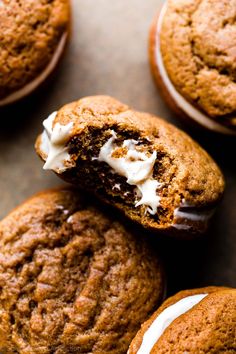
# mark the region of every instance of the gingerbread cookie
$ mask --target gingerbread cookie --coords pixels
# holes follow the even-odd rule
[[[178,0],[167,0],[163,6],[151,28],[150,37],[150,60],[153,74],[157,84],[166,101],[178,115],[207,129],[224,134],[236,135],[236,69],[235,58],[236,36],[236,8],[234,0],[225,1],[219,0],[192,0],[188,1]]]
[[[70,7],[69,0],[56,0],[52,1],[34,0],[0,0],[0,49],[0,107],[14,102],[28,95],[47,79],[55,68],[64,50],[69,35],[70,13]]]
[[[54,112],[44,123],[45,130],[38,138],[36,144],[37,153],[45,162],[44,168],[53,170],[62,178],[82,188],[93,192],[104,201],[118,208],[131,219],[150,229],[176,235],[180,237],[188,236],[204,232],[216,206],[222,195],[224,188],[224,182],[222,174],[216,164],[202,148],[183,132],[161,119],[146,113],[137,112],[109,96],[95,96],[82,99],[62,107],[58,112]]]
[[[103,213],[97,206],[88,205],[87,200],[74,189],[60,189],[46,191],[33,197],[17,208],[0,223],[0,308],[1,312],[0,331],[0,353],[41,353],[45,354],[86,353],[125,353],[143,321],[156,309],[163,297],[164,281],[161,266],[156,254],[151,251],[145,240],[121,225],[115,218]]]
[[[164,302],[158,310],[142,327],[131,344],[128,353],[131,354],[155,354],[180,353],[191,354],[236,353],[236,289],[231,289],[212,287],[199,289],[186,291],[182,291]]]

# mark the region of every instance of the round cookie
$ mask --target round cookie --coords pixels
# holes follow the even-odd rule
[[[54,354],[79,353],[124,353],[143,322],[159,304],[163,297],[164,285],[162,270],[157,255],[153,253],[143,238],[137,237],[112,217],[106,215],[95,206],[88,205],[87,198],[80,195],[74,189],[60,189],[46,191],[33,197],[17,208],[0,223],[0,309],[1,313],[0,330],[0,353],[33,353]]]
[[[36,89],[41,84],[45,81],[55,68],[64,51],[69,36],[70,14],[70,4],[69,0],[56,0],[52,1],[36,0],[0,0],[0,68],[0,106],[10,104],[26,96]]]
[[[151,68],[156,82],[164,98],[172,109],[181,117],[190,122],[219,133],[236,135],[236,70],[235,57],[236,37],[235,20],[236,12],[235,1],[214,0],[167,0],[163,6],[151,28],[150,35],[150,43],[149,47]]]
[[[85,98],[62,107],[59,111],[52,114],[44,122],[45,131],[36,141],[36,151],[45,162],[44,169],[50,169],[56,172],[63,179],[83,189],[91,191],[104,201],[119,209],[134,221],[149,229],[181,237],[191,237],[205,231],[216,206],[222,195],[224,188],[224,179],[218,167],[206,152],[186,134],[158,117],[136,111],[108,96],[96,96]]]
[[[231,289],[216,287],[210,287],[194,290],[182,291],[164,302],[162,306],[155,312],[149,320],[144,323],[131,344],[129,349],[128,354],[151,354],[182,353],[195,354],[232,353],[236,353],[236,289]]]

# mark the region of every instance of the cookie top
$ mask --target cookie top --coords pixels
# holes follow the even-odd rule
[[[9,103],[27,94],[42,82],[54,68],[63,50],[68,35],[70,18],[70,9],[69,0],[56,0],[52,1],[38,0],[1,0],[0,5],[0,105]]]
[[[227,125],[236,126],[236,63],[235,59],[236,55],[236,11],[235,0],[192,0],[188,1],[182,0],[168,0],[162,20],[160,36],[161,44],[161,52],[166,71],[170,79],[179,93],[196,107],[213,119]]]
[[[182,235],[189,232],[196,233],[205,231],[206,227],[216,205],[222,195],[224,188],[224,179],[218,167],[206,152],[186,134],[159,118],[146,113],[137,112],[113,98],[106,96],[96,96],[85,98],[62,107],[58,113],[54,112],[44,123],[45,131],[38,139],[36,143],[37,152],[45,162],[44,168],[54,170],[60,177],[82,188],[89,189],[106,202],[116,206],[130,218],[140,223],[145,227],[155,230]]]
[[[231,289],[216,287],[206,288],[182,291],[164,302],[162,306],[153,315],[147,322],[143,324],[141,329],[137,334],[130,346],[128,353],[131,354],[180,353],[187,353],[191,354],[200,353],[234,353],[236,350],[236,289]]]
[[[83,197],[74,189],[59,189],[44,192],[33,197],[17,208],[0,223],[0,309],[1,313],[0,332],[0,352],[39,353],[48,354],[53,352],[58,354],[82,352],[87,353],[125,353],[132,339],[142,323],[158,305],[163,296],[164,283],[159,260],[144,240],[123,226],[111,216],[102,212],[98,206],[87,205],[88,196]]]

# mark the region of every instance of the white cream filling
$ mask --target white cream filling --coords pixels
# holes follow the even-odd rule
[[[214,212],[214,210],[208,211],[194,211],[192,212],[184,211],[179,208],[178,208],[174,210],[174,215],[178,220],[178,218],[185,219],[198,222],[199,221],[206,221],[210,219]]]
[[[40,73],[40,75],[32,81],[24,86],[24,87],[16,91],[9,95],[5,98],[1,100],[0,101],[0,106],[6,105],[16,101],[26,96],[36,89],[52,72],[56,66],[63,52],[66,42],[68,35],[66,31],[62,36],[59,43],[57,48],[50,62],[46,68]]]
[[[236,135],[236,132],[232,129],[228,128],[223,125],[218,123],[211,119],[206,115],[197,109],[184,98],[175,88],[171,81],[165,68],[161,52],[160,39],[160,35],[162,27],[163,19],[165,15],[167,8],[167,1],[163,6],[158,20],[156,36],[156,50],[155,52],[156,56],[156,60],[159,72],[166,87],[169,93],[172,97],[175,102],[188,116],[192,118],[201,125],[206,127],[211,130],[225,134]]]
[[[149,157],[144,153],[137,150],[137,141],[130,139],[124,141],[121,147],[117,146],[115,143],[117,136],[115,132],[111,131],[112,136],[102,147],[98,157],[98,161],[106,162],[113,170],[116,173],[127,178],[127,183],[130,185],[136,186],[136,192],[140,200],[136,202],[135,206],[145,205],[147,207],[146,211],[153,215],[157,213],[157,208],[160,203],[160,198],[157,194],[157,189],[162,185],[152,177],[153,169],[157,156],[156,151]],[[122,148],[120,147],[128,149],[126,155],[122,157],[113,157],[116,150]]]
[[[182,230],[190,230],[192,227],[193,226],[181,223],[175,223],[172,225],[175,229]]]
[[[116,189],[120,191],[122,189],[120,187],[122,186],[118,183],[114,185],[112,189]]]
[[[179,219],[189,220],[195,222],[207,222],[213,215],[215,211],[215,207],[210,210],[200,210],[196,209],[194,210],[195,206],[188,204],[184,199],[178,209],[177,207],[174,211],[174,216],[175,218],[173,226],[178,229],[183,229],[187,230],[187,229],[191,228],[191,226],[184,223],[177,223],[175,222]]]
[[[192,308],[209,294],[199,294],[197,295],[189,296],[185,298],[181,299],[181,300],[165,309],[153,322],[145,333],[143,337],[142,344],[136,354],[149,354],[154,346],[155,344],[164,332],[167,327],[177,318],[188,311]]]
[[[40,147],[42,152],[47,156],[46,161],[42,169],[49,170],[47,169],[53,170],[59,173],[63,172],[69,167],[65,165],[65,162],[70,162],[70,156],[68,152],[68,148],[65,146],[68,141],[73,127],[73,122],[71,122],[66,125],[62,125],[57,122],[53,128],[53,123],[56,116],[58,112],[53,112],[45,121],[44,119],[43,125],[45,129],[41,137],[41,145]]]

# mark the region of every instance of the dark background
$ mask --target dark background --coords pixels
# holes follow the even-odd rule
[[[36,155],[33,147],[36,136],[42,130],[41,123],[49,114],[64,104],[84,96],[98,94],[109,94],[132,106],[136,109],[153,113],[164,118],[185,130],[205,148],[214,158],[222,169],[226,179],[226,190],[224,198],[217,212],[207,235],[200,239],[190,242],[181,242],[169,240],[155,242],[166,264],[168,280],[168,293],[171,294],[181,289],[201,286],[214,285],[236,286],[236,166],[235,161],[236,139],[192,130],[178,121],[162,100],[154,85],[149,69],[147,51],[148,31],[154,16],[163,1],[153,0],[121,0],[117,1],[105,0],[73,0],[73,31],[70,45],[66,54],[52,81],[39,92],[16,105],[0,110],[0,218],[4,217],[11,209],[36,192],[62,183],[52,173],[43,171],[41,162]]]

